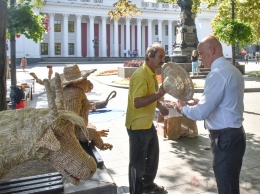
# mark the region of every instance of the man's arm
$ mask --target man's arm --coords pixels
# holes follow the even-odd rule
[[[156,101],[157,101],[165,95],[166,93],[162,86],[161,86],[157,92],[148,96],[144,97],[135,98],[134,101],[134,105],[136,109],[144,107]]]

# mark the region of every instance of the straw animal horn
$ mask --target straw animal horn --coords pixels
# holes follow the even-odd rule
[[[61,79],[59,73],[56,72],[55,75],[55,83],[56,99],[56,103],[58,110],[64,109],[65,106],[64,101],[63,88],[62,90]]]
[[[44,79],[43,82],[46,90],[48,102],[48,104],[50,111],[51,115],[55,118],[57,118],[59,114],[58,111],[57,107],[55,103],[55,99],[54,94],[50,87],[50,84],[48,79]]]

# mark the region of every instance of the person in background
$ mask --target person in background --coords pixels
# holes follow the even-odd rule
[[[130,151],[129,155],[130,160],[129,165],[129,188],[130,194],[167,193],[165,188],[154,183],[157,172],[159,160],[159,143],[156,129],[153,123],[153,119],[155,115],[156,108],[160,110],[161,115],[165,116],[169,114],[168,109],[163,105],[159,101],[166,93],[162,86],[158,89],[158,82],[156,78],[156,69],[161,68],[164,63],[165,57],[165,52],[163,47],[158,43],[154,43],[153,45],[148,47],[146,51],[146,59],[142,66],[137,69],[131,77],[129,85],[128,102],[126,117],[126,123],[125,123],[129,137],[129,147]]]
[[[244,57],[245,61],[245,64],[248,64],[249,55],[246,53]]]
[[[246,147],[246,135],[243,127],[244,97],[244,79],[239,70],[224,58],[221,44],[214,36],[209,36],[201,41],[198,46],[199,60],[201,60],[206,68],[210,68],[211,70],[205,81],[204,91],[200,100],[196,99],[188,103],[179,101],[176,105],[176,109],[181,113],[191,119],[196,120],[205,120],[205,128],[209,130],[209,137],[211,141],[211,149],[213,156],[213,168],[217,184],[219,194],[239,194],[239,180],[242,163]]]
[[[193,50],[192,53],[191,59],[192,63],[192,74],[193,76],[195,72],[196,72],[198,76],[198,57],[197,50]]]
[[[22,68],[25,73],[25,69],[27,65],[27,60],[24,56],[21,61],[20,65]]]
[[[259,55],[258,52],[255,56],[256,64],[259,64]]]

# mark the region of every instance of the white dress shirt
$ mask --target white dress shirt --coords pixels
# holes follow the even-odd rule
[[[197,105],[193,106],[184,106],[182,110],[183,114],[190,118],[194,120],[205,120],[205,127],[210,130],[216,130],[230,127],[231,128],[238,128],[242,126],[243,119],[244,103],[243,104],[244,96],[244,79],[240,71],[223,57],[220,57],[213,62],[211,66],[211,71],[206,78],[205,82],[204,91],[202,97]]]

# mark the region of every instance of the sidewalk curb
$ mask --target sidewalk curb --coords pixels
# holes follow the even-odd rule
[[[114,81],[112,80],[111,82],[111,80],[107,82],[104,80],[106,79],[102,80],[104,79],[99,79],[98,76],[92,76],[89,78],[91,78],[96,81],[102,84],[103,84],[113,87],[128,89],[130,87],[127,85],[123,85],[111,83]],[[245,93],[260,92],[260,88],[245,88],[244,90],[244,94]],[[194,88],[194,93],[203,93],[204,89],[202,88]]]

